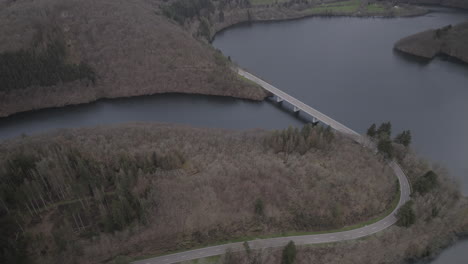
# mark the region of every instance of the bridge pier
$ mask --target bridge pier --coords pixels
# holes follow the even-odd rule
[[[294,106],[301,106],[300,111],[312,117],[315,124],[320,122],[322,124],[330,127],[338,131],[342,132],[346,134],[359,136],[359,134],[351,129],[336,121],[315,109],[305,104],[297,99],[275,87],[263,80],[237,67],[238,74],[256,83],[268,91],[270,96],[274,96],[277,103],[281,103],[283,100],[289,103]],[[295,107],[293,112],[297,112],[299,107]]]
[[[313,124],[317,124],[319,122],[318,119],[317,119],[314,117],[312,117],[312,122]]]
[[[294,112],[297,112],[301,110],[297,107],[295,106],[294,106]]]

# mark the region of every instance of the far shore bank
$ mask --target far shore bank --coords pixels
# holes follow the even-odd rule
[[[444,55],[466,64],[468,63],[468,21],[454,26],[450,25],[437,29],[430,29],[404,38],[398,41],[394,46],[395,50],[408,54],[429,60],[430,60],[440,55]]]
[[[318,11],[314,11],[313,9],[297,10],[282,8],[258,8],[234,10],[226,14],[224,22],[217,22],[214,24],[212,32],[210,36],[210,42],[213,41],[217,34],[236,26],[254,23],[263,23],[289,21],[303,19],[313,17],[348,17],[371,18],[387,18],[414,17],[426,15],[431,12],[431,11],[423,6],[406,5],[400,8],[401,12],[396,12],[397,9],[390,9],[383,11],[367,11],[369,12],[352,11],[346,12],[332,11],[325,9]]]
[[[130,23],[126,26],[134,35],[120,36],[118,28],[122,27],[115,23],[114,14],[102,15],[99,7],[93,8],[94,12],[79,15],[87,10],[85,2],[68,6],[51,5],[50,20],[62,19],[61,23],[70,28],[69,32],[76,32],[72,35],[68,33],[64,34],[64,41],[71,44],[67,53],[74,57],[81,56],[96,71],[97,79],[95,84],[86,81],[60,82],[51,86],[30,86],[26,88],[0,91],[0,118],[23,112],[90,103],[97,100],[169,93],[179,93],[224,96],[259,101],[263,100],[269,95],[262,89],[244,81],[228,69],[231,63],[217,53],[212,46],[197,39],[200,21],[196,19],[184,29],[162,15],[154,17],[154,13],[150,14],[145,11],[143,18],[159,23],[159,28],[156,32],[149,27],[146,36],[150,36],[152,49],[149,53],[144,50],[121,50],[124,46],[115,47],[111,40],[117,38],[127,46],[142,46],[137,40],[144,37],[136,29],[139,23]],[[226,11],[222,23],[214,18],[210,29],[209,40],[213,40],[216,34],[230,27],[243,23],[295,20],[315,16],[389,17],[402,17],[424,15],[429,11],[421,7],[405,6],[401,8],[375,6],[374,9],[358,7],[359,1],[349,0],[303,9],[276,7],[232,8]],[[97,17],[113,28],[114,37],[106,37],[106,33],[93,32],[94,37],[100,46],[111,47],[102,51],[94,51],[87,43],[80,43],[89,30],[88,24],[67,19],[73,16],[83,17],[83,19],[93,19]],[[7,23],[11,19],[4,16],[9,13],[7,6],[0,14]],[[5,40],[0,45],[1,51],[12,44]],[[24,19],[26,13],[15,13],[14,19]],[[31,41],[23,38],[19,43],[28,43]],[[120,9],[124,17],[130,14]],[[20,38],[36,34],[29,32]],[[58,14],[69,14],[66,16],[57,18]],[[162,39],[165,47],[159,47]],[[166,41],[166,36],[174,36]],[[14,10],[14,2],[10,10]]]

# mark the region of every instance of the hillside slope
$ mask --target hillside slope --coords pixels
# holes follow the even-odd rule
[[[322,231],[360,223],[385,214],[398,194],[395,176],[387,165],[369,150],[324,128],[307,126],[300,130],[292,128],[281,132],[257,131],[240,132],[211,129],[200,129],[168,125],[137,124],[121,126],[66,130],[40,136],[17,138],[0,145],[0,180],[3,184],[0,190],[0,215],[2,239],[27,242],[27,254],[16,251],[17,255],[26,255],[43,263],[94,263],[108,261],[119,255],[138,256],[194,247],[200,245],[242,237],[275,234],[293,231]],[[14,242],[11,247],[18,248],[19,242]]]
[[[27,110],[90,102],[100,98],[111,98],[173,92],[230,96],[258,100],[263,99],[266,95],[263,90],[241,80],[229,70],[229,62],[209,45],[196,39],[181,27],[163,15],[159,9],[159,1],[141,0],[72,0],[68,1],[52,0],[20,0],[16,1],[0,0],[0,37],[0,54],[17,52],[21,50],[32,50],[30,54],[44,54],[44,50],[55,42],[63,43],[66,55],[62,60],[71,65],[86,64],[96,72],[95,83],[84,80],[78,80],[46,86],[34,85],[21,89],[14,89],[4,84],[0,84],[0,117]],[[47,71],[38,75],[57,74],[40,65],[36,71]],[[13,80],[23,77],[11,76]],[[22,59],[13,60],[11,64]],[[12,68],[7,64],[5,68]]]
[[[421,4],[430,5],[439,5],[449,7],[468,9],[468,1],[464,0],[398,0],[396,1],[392,0],[391,2],[403,3],[407,3],[419,5]],[[387,1],[389,0],[385,0],[383,1]]]
[[[101,98],[112,98],[165,93],[191,93],[226,96],[256,100],[263,100],[267,94],[264,90],[239,78],[230,70],[231,62],[207,43],[218,31],[235,24],[244,22],[294,19],[309,16],[383,16],[387,17],[420,15],[426,13],[427,9],[405,5],[396,8],[387,3],[375,3],[368,5],[366,0],[325,1],[320,3],[312,0],[269,1],[229,0],[218,1],[212,0],[71,0],[67,1],[55,0],[0,0],[0,36],[9,36],[0,38],[0,118],[19,112],[44,108],[91,102]]]
[[[297,246],[296,264],[320,263],[325,264],[351,264],[358,263],[365,264],[386,263],[397,264],[420,263],[428,263],[434,258],[446,247],[455,242],[458,238],[463,239],[468,235],[468,198],[461,196],[457,185],[444,169],[436,165],[432,167],[428,162],[417,157],[413,152],[399,148],[399,162],[411,182],[413,191],[411,197],[415,224],[405,227],[396,225],[380,233],[358,240],[339,243],[303,246]],[[226,264],[243,264],[258,263],[262,264],[281,263],[284,248],[273,248],[252,253],[247,250],[233,253],[227,253],[217,261],[209,262],[200,261],[199,263]],[[420,185],[424,180],[424,176],[428,170],[435,170],[437,177],[436,184],[429,188],[424,184]]]
[[[454,26],[449,25],[443,28],[428,30],[405,38],[399,41],[395,45],[395,49],[406,53],[429,59],[431,59],[440,54],[444,54],[457,59],[466,63],[468,63],[468,21]]]

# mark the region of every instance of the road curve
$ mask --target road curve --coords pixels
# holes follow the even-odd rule
[[[340,232],[327,233],[314,235],[293,236],[263,239],[258,239],[247,242],[252,250],[286,246],[289,241],[294,241],[295,245],[317,244],[343,241],[356,239],[374,234],[383,230],[395,224],[397,220],[396,214],[399,208],[410,199],[411,189],[407,178],[400,166],[395,161],[391,161],[387,164],[391,167],[398,179],[400,188],[400,197],[399,202],[395,209],[387,216],[378,222],[356,229]],[[255,76],[245,71],[239,69],[238,73],[265,88],[265,86],[276,95],[296,106],[300,106],[301,110],[305,111],[318,119],[322,122],[329,125],[333,128],[350,136],[355,140],[369,148],[368,140],[357,133],[338,122],[299,101]],[[168,264],[224,254],[227,250],[236,251],[244,250],[243,242],[237,242],[191,250],[132,262],[136,264]]]

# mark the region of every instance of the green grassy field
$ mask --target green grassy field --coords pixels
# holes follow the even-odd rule
[[[383,5],[374,3],[373,4],[367,5],[367,11],[373,13],[381,13],[386,11],[385,7]]]
[[[325,14],[329,13],[344,14],[352,14],[356,12],[360,11],[361,4],[362,0],[346,0],[344,1],[336,2],[318,5],[310,8],[306,10],[307,13],[314,14]],[[361,10],[362,11],[375,14],[382,13],[386,11],[385,7],[381,4],[377,3],[373,3],[363,7]],[[251,0],[251,4],[254,6],[270,5],[271,4],[288,2],[290,0]]]
[[[345,1],[334,3],[324,4],[313,7],[307,10],[308,12],[315,13],[353,13],[357,11],[359,9],[361,2],[360,0],[347,0],[349,1]]]
[[[264,5],[268,5],[272,4],[279,3],[289,2],[289,0],[250,0],[251,4],[254,6]]]

